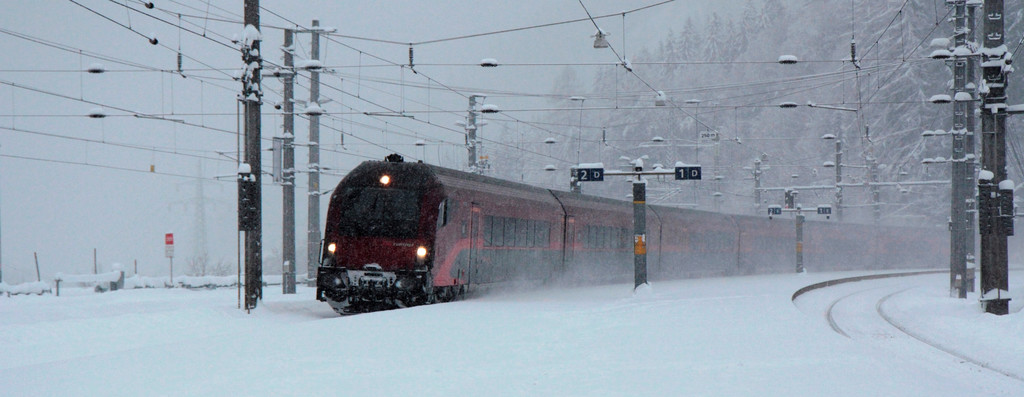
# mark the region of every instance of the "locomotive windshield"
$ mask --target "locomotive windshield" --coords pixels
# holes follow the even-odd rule
[[[417,191],[391,188],[361,187],[346,187],[342,193],[341,208],[341,219],[338,226],[341,235],[350,236],[384,237],[393,238],[414,238],[416,235],[419,217],[419,195]]]

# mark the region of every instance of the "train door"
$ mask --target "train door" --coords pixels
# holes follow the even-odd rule
[[[479,238],[482,221],[482,210],[477,203],[471,203],[470,220],[470,238],[469,261],[467,272],[467,286],[472,283],[475,277],[477,269],[477,265],[480,260],[481,243]]]

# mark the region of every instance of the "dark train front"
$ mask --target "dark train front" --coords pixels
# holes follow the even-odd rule
[[[317,275],[317,299],[328,303],[339,313],[346,314],[423,304],[434,300],[431,274],[438,205],[443,200],[443,189],[424,164],[403,162],[400,156],[392,155],[385,161],[364,162],[345,177],[332,194],[328,211],[320,266]]]

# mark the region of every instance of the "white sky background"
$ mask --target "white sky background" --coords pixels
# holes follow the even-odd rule
[[[56,272],[91,273],[93,249],[97,249],[101,272],[117,261],[128,266],[138,259],[140,274],[166,275],[167,261],[163,254],[163,233],[176,233],[175,273],[185,272],[185,258],[198,250],[194,229],[198,174],[204,178],[210,258],[235,263],[235,183],[211,180],[215,175],[234,175],[236,164],[214,151],[235,151],[235,96],[241,84],[229,79],[230,70],[241,66],[239,52],[133,12],[111,1],[83,0],[78,2],[147,35],[154,31],[165,49],[66,0],[20,1],[0,15],[2,29],[162,69],[175,69],[179,35],[185,70],[207,68],[189,57],[225,71],[195,71],[203,80],[138,69],[0,34],[0,128],[0,176],[0,219],[4,281],[15,283],[35,279],[32,252],[38,252],[44,280]],[[297,2],[263,0],[260,5],[307,27],[313,18],[345,35],[413,42],[568,20],[587,16],[577,1],[319,1]],[[406,119],[342,115],[323,120],[321,164],[344,172],[368,157],[379,158],[388,153],[347,136],[345,148],[339,146],[338,129],[413,156],[451,167],[461,166],[466,152],[452,144],[464,141],[454,123],[464,117],[467,99],[437,87],[427,90],[372,83],[346,76],[341,89],[392,109],[404,109],[435,126]],[[548,63],[615,62],[611,51],[592,49],[593,25],[583,22],[534,30],[416,46],[417,70],[446,85],[474,90],[502,90],[547,94],[564,66],[482,68],[466,66],[429,66],[438,63],[474,64],[483,58],[495,58],[501,63]],[[401,64],[408,63],[408,46],[337,38],[365,55],[325,40],[321,58],[344,75],[426,84],[425,78],[393,66],[383,67],[370,54]],[[626,16],[626,56],[645,46],[653,47],[691,15],[698,23],[709,9],[725,13],[742,5],[742,0],[711,2],[680,0]],[[265,272],[279,271],[281,190],[265,177],[263,210]],[[322,95],[336,100],[323,106],[329,112],[385,110],[338,91],[339,77],[324,75]],[[281,120],[271,105],[280,99],[280,82],[265,79],[264,148],[270,148],[269,137],[280,135]],[[208,7],[200,0],[156,1],[151,14],[176,23],[177,18],[159,11],[203,15]],[[242,31],[240,26],[185,17],[189,28],[220,41]],[[305,176],[298,176],[296,193],[297,255],[303,263],[306,217]],[[656,1],[584,1],[594,16],[650,5]],[[263,57],[281,64],[281,30],[264,28]],[[9,82],[106,105],[107,119],[84,118],[95,105],[12,87]],[[545,108],[546,99],[487,98],[503,108]],[[213,1],[209,13],[240,20],[242,1]],[[164,121],[142,120],[111,108],[118,107],[224,130],[216,131]],[[617,50],[622,46],[622,18],[599,20]],[[130,169],[134,171],[29,160],[10,156],[27,157]],[[261,24],[282,27],[290,24],[263,10]],[[110,71],[99,75],[77,72],[98,61]],[[308,122],[296,118],[297,141],[305,142]],[[297,35],[298,54],[308,54],[309,35]],[[297,169],[305,169],[306,149],[296,149]],[[322,176],[323,190],[335,186],[338,176]],[[577,67],[576,72],[588,77],[597,67]],[[148,149],[137,150],[98,142],[143,146]],[[418,138],[431,143],[424,149],[411,145]],[[295,96],[306,100],[309,92],[298,86]],[[269,171],[271,156],[264,151],[264,169]],[[430,107],[451,112],[421,113]],[[37,133],[54,134],[79,140],[48,137]],[[308,86],[308,76],[298,82]],[[147,173],[151,164],[158,173]]]

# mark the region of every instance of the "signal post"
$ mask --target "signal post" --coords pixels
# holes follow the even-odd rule
[[[701,180],[701,167],[697,165],[686,165],[682,163],[677,163],[674,170],[670,170],[658,168],[648,171],[643,171],[643,159],[638,159],[632,162],[634,166],[632,171],[605,171],[602,163],[580,164],[573,168],[571,177],[574,182],[598,182],[603,181],[605,176],[626,176],[633,177],[634,241],[634,289],[647,283],[646,238],[646,180],[643,176],[658,175],[674,175],[676,180]]]
[[[825,215],[826,219],[830,218],[832,211],[832,206],[824,205],[811,209],[812,208],[805,209],[798,205],[793,205],[794,197],[796,192],[787,191],[786,199],[787,205],[786,209],[778,205],[773,205],[768,207],[769,220],[773,218],[773,216],[780,215],[784,212],[790,212],[795,213],[795,251],[796,255],[795,272],[800,274],[805,272],[803,257],[803,226],[805,219],[804,212],[815,212],[819,215]]]

